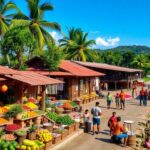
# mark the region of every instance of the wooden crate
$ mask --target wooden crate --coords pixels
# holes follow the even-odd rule
[[[49,149],[52,145],[52,141],[48,141],[50,142],[44,142],[45,145],[44,150],[49,150]]]
[[[60,135],[58,136],[53,138],[52,143],[52,144],[56,144],[60,142],[62,140],[62,136]]]
[[[68,131],[69,134],[73,133],[75,130],[75,123],[69,126],[65,127]]]
[[[75,124],[75,130],[76,132],[79,128],[80,124],[81,123],[77,122]]]
[[[62,140],[66,138],[69,134],[68,130],[65,129],[61,136],[61,138]]]

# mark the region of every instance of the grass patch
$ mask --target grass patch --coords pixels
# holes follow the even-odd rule
[[[145,82],[150,81],[150,77],[145,77],[144,80]]]

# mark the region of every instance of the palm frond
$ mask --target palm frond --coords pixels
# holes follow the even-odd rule
[[[28,20],[18,19],[20,20],[15,19],[13,20],[12,21],[12,22],[10,26],[10,28],[19,27],[20,26],[25,27],[29,27],[30,23],[30,21]]]
[[[31,25],[30,28],[30,29],[34,36],[37,41],[38,41],[40,50],[42,50],[44,46],[44,37],[41,31],[41,29],[39,25],[35,23]]]
[[[8,26],[6,22],[2,20],[0,20],[0,25],[1,31],[0,32],[2,33],[0,33],[2,37],[8,30]]]
[[[48,28],[58,30],[60,31],[61,29],[59,24],[54,22],[42,21],[40,21],[40,25],[45,28]]]
[[[41,11],[45,11],[52,10],[55,8],[49,3],[45,2],[46,3],[41,4],[39,7]]]
[[[28,17],[24,14],[21,12],[17,12],[19,13],[14,14],[13,18],[16,19],[30,20],[29,19],[29,17]]]
[[[7,12],[8,11],[13,10],[20,11],[20,10],[17,6],[17,5],[12,2],[8,2],[4,7],[4,8],[1,13],[3,14]]]

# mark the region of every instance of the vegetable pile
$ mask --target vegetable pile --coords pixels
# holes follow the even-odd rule
[[[25,139],[20,147],[21,150],[40,150],[43,146],[44,148],[44,146],[43,142],[41,142],[37,140],[33,141],[31,140]]]
[[[52,140],[52,138],[53,138],[51,133],[46,129],[44,130],[39,130],[37,134],[37,139],[43,142],[47,142]]]
[[[7,141],[0,139],[0,150],[16,150],[17,149],[18,143],[15,141]]]
[[[64,116],[59,116],[56,121],[57,123],[70,126],[71,125],[76,122],[72,119],[70,119],[72,118],[68,115]]]
[[[19,125],[15,124],[10,124],[6,126],[5,129],[7,131],[15,131],[20,129],[21,127]]]
[[[16,140],[16,137],[12,134],[6,134],[2,135],[1,139],[8,141],[12,141]]]
[[[56,122],[56,121],[58,117],[58,115],[54,112],[48,112],[46,115],[48,118]]]

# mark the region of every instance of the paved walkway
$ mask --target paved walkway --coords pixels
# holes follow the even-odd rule
[[[122,120],[134,120],[135,122],[135,128],[137,128],[137,123],[145,118],[145,115],[149,113],[150,111],[150,102],[148,102],[148,106],[147,107],[143,106],[139,106],[139,102],[136,100],[134,100],[126,101],[126,110],[116,110],[115,107],[115,102],[113,102],[112,109],[108,110],[106,108],[106,100],[102,99],[99,100],[101,106],[103,115],[101,120],[101,134],[97,135],[95,135],[85,134],[85,133],[79,136],[69,143],[64,146],[65,147],[60,148],[60,150],[101,150],[99,149],[108,150],[120,150],[124,149],[129,150],[132,148],[124,148],[115,144],[110,143],[110,138],[108,129],[107,124],[108,119],[111,115],[113,111],[116,111],[118,115],[122,117]],[[91,109],[91,107],[95,105],[95,100],[94,102],[84,105],[84,109]]]

